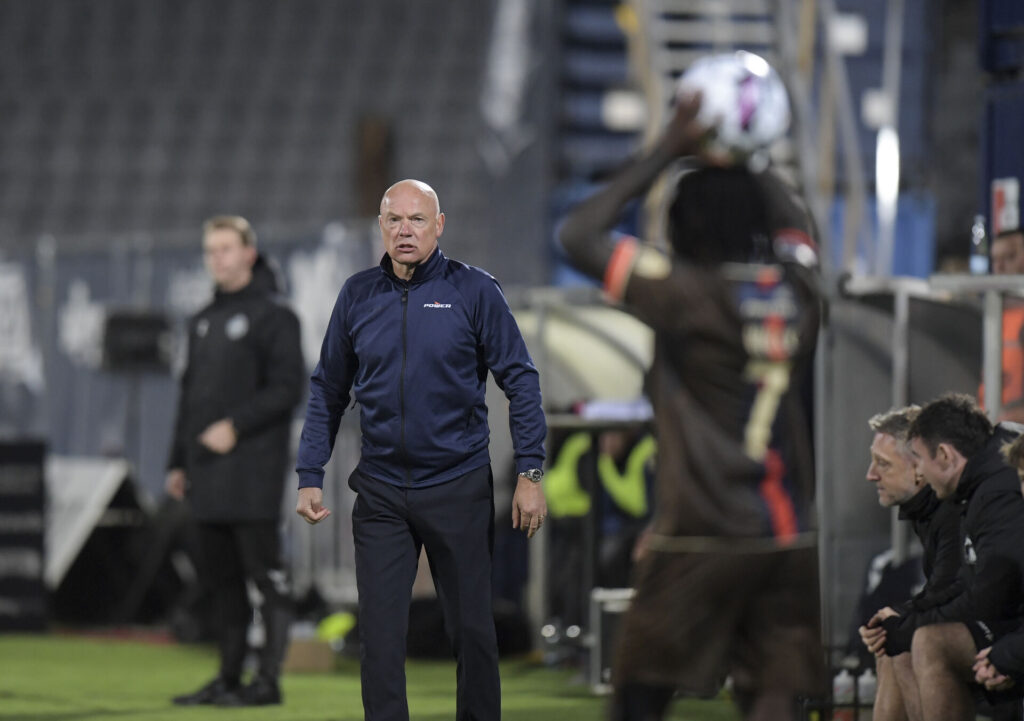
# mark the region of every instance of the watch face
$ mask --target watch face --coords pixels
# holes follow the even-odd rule
[[[533,482],[538,482],[542,479],[543,475],[543,471],[539,469],[529,469],[519,474],[526,477]]]

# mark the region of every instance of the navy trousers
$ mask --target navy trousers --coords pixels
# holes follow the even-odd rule
[[[457,721],[498,721],[500,717],[500,688],[497,645],[491,599],[491,564],[494,530],[493,484],[490,466],[484,466],[446,483],[420,489],[394,486],[353,472],[348,484],[358,494],[352,515],[359,607],[362,696],[366,721],[409,721],[406,691],[405,662],[411,593],[421,549],[425,549],[457,665]]]

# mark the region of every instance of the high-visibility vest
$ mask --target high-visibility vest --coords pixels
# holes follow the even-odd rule
[[[1024,323],[1024,307],[1015,306],[1004,309],[1002,327],[1002,407],[1024,402],[1024,349],[1021,345],[1021,334]],[[984,406],[984,384],[980,384],[978,396],[980,405]]]
[[[562,444],[555,460],[545,474],[544,489],[548,511],[552,517],[559,518],[584,516],[589,513],[591,504],[590,496],[580,485],[578,469],[580,459],[591,449],[591,433],[583,431],[568,436]]]
[[[591,502],[590,494],[580,485],[579,472],[579,461],[592,449],[592,437],[590,432],[582,431],[571,435],[564,441],[554,462],[545,475],[545,493],[549,514],[554,518],[577,517],[585,516],[590,512]],[[656,454],[656,441],[648,434],[632,447],[621,472],[612,456],[600,453],[597,460],[597,474],[602,486],[616,505],[627,514],[636,517],[642,517],[647,514],[649,507],[647,495],[647,467]]]
[[[644,437],[631,449],[626,461],[624,469],[621,474],[612,456],[604,454],[598,456],[598,473],[603,487],[618,507],[631,516],[639,518],[645,516],[648,510],[647,491],[647,466],[656,453],[656,443],[653,437],[649,435]]]

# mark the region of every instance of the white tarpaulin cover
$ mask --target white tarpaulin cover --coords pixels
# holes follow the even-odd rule
[[[50,456],[46,461],[47,517],[45,540],[46,547],[44,577],[47,588],[56,589],[93,530],[99,523],[117,491],[129,476],[130,466],[124,459]]]

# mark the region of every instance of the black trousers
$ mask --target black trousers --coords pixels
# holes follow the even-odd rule
[[[425,549],[457,663],[457,721],[498,721],[500,717],[500,688],[497,646],[491,599],[491,564],[494,530],[493,485],[490,466],[484,466],[446,483],[421,489],[397,487],[353,472],[348,484],[358,495],[353,510],[353,530],[359,603],[362,695],[366,721],[409,721],[406,691],[405,663],[411,593],[420,551]]]
[[[246,578],[251,579],[262,596],[261,612],[266,632],[266,639],[259,658],[259,675],[270,680],[278,678],[288,642],[288,635],[292,617],[292,603],[288,580],[281,558],[278,521],[251,521],[219,524],[200,522],[199,537],[204,558],[203,575],[213,595],[220,654],[220,677],[234,683],[240,678],[247,647],[247,629],[253,614],[246,586]]]

